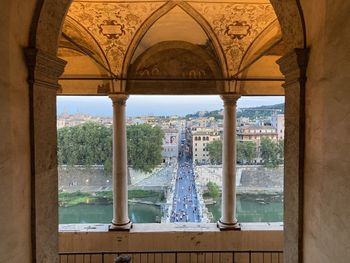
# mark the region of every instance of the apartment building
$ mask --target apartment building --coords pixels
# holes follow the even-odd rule
[[[193,163],[200,164],[205,164],[209,163],[209,152],[207,147],[210,142],[221,139],[222,133],[220,130],[216,129],[212,129],[208,128],[206,129],[200,128],[195,129],[197,130],[192,131],[192,151]]]

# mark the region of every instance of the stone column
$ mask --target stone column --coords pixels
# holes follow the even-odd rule
[[[126,119],[125,113],[126,101],[128,97],[124,94],[113,94],[109,96],[113,103],[113,216],[112,225],[110,226],[110,230],[130,230],[132,224],[128,216],[128,171],[127,160],[126,127],[125,119]]]
[[[58,79],[63,73],[66,63],[64,60],[37,49],[33,48],[26,48],[24,51],[28,70],[29,96],[30,139],[31,185],[31,215],[32,257],[31,262],[58,262],[58,183],[57,160],[56,95],[59,88]]]
[[[222,182],[222,214],[221,218],[218,222],[218,227],[223,230],[236,230],[241,229],[239,225],[236,218],[236,103],[240,96],[236,94],[229,95],[225,95],[221,97],[224,102],[224,127],[223,150],[223,159]]]
[[[302,252],[303,246],[302,242],[303,228],[303,200],[304,168],[305,132],[305,95],[306,73],[308,49],[297,49],[283,57],[277,61],[286,80],[283,86],[285,89],[285,145],[284,184],[284,262],[289,263],[297,263],[302,262]]]

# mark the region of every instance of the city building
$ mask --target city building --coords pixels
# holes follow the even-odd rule
[[[202,128],[207,128],[213,126],[211,125],[215,125],[216,122],[214,117],[199,117],[197,118],[191,118],[188,122],[188,126]]]
[[[192,139],[191,137],[192,145],[192,157],[193,163],[198,164],[208,164],[210,160],[209,152],[207,147],[210,142],[221,139],[222,134],[219,130],[207,128],[196,128],[196,130],[192,132]]]
[[[254,121],[247,117],[241,117],[237,119],[237,125],[240,126],[251,125],[255,124],[255,121]]]
[[[71,114],[73,115],[66,114],[62,114],[57,117],[57,129],[65,127],[70,127],[80,125],[88,122],[92,122],[104,125],[109,127],[113,125],[113,122],[111,117],[101,117],[88,115],[80,114]]]
[[[227,251],[237,256],[234,251],[279,251],[278,258],[285,263],[348,263],[350,256],[349,246],[350,234],[349,220],[350,214],[350,164],[346,157],[350,154],[349,120],[350,102],[350,1],[338,0],[295,0],[155,1],[116,1],[0,0],[0,49],[0,178],[0,262],[13,263],[49,263],[66,262],[62,252],[73,253],[71,262],[83,260],[77,253],[92,251],[104,256],[103,251],[152,253],[149,257],[160,263],[164,251],[177,253],[179,263],[204,259],[206,250]],[[128,95],[221,95],[224,103],[224,148],[222,216],[218,224],[149,224],[133,224],[128,217],[125,128],[125,110]],[[115,196],[110,224],[62,232],[58,232],[58,213],[56,96],[105,96],[113,99],[113,115],[115,155],[113,159]],[[232,146],[236,141],[235,109],[240,96],[272,96],[285,95],[285,150],[284,223],[278,225],[237,223],[235,215],[236,195],[234,182],[235,156]],[[113,255],[107,255],[109,263],[114,261]],[[218,253],[215,258],[229,256]],[[184,255],[180,251],[194,251]],[[149,256],[137,254],[137,258]]]
[[[277,129],[271,126],[247,125],[248,126],[244,126],[238,127],[237,132],[237,137],[238,141],[243,142],[250,141],[255,143],[256,145],[256,156],[257,156],[254,160],[255,163],[259,163],[262,161],[260,153],[260,147],[262,139],[265,138],[271,139],[272,141],[277,142],[278,138],[278,136]]]
[[[237,128],[237,137],[239,141],[251,141],[255,142],[259,147],[263,138],[268,138],[276,142],[278,140],[278,136],[277,129],[271,126],[248,125],[246,126],[242,126]]]
[[[285,121],[284,114],[273,114],[271,118],[271,125],[277,130],[278,136],[278,140],[284,140],[285,133],[284,135],[285,127]]]
[[[167,129],[163,129],[164,133],[163,143],[162,148],[162,152],[163,162],[166,163],[177,162],[177,160],[179,153],[179,149],[181,137],[181,133],[178,129],[174,129],[166,128]]]

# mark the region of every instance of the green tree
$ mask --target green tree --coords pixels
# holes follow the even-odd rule
[[[263,138],[261,142],[261,147],[260,149],[261,153],[261,157],[263,161],[265,166],[270,167],[277,167],[278,165],[283,163],[284,145],[283,141],[277,143],[273,141],[269,138]]]
[[[279,140],[278,143],[278,148],[279,160],[280,164],[283,164],[284,162],[284,140]]]
[[[112,128],[90,122],[92,123],[86,123],[72,127],[65,127],[58,130],[58,164],[75,165],[104,165],[106,174],[111,173],[112,145]]]
[[[58,160],[59,164],[72,165],[104,165],[105,174],[112,174],[112,128],[96,123],[86,123],[71,127],[65,127],[58,130]],[[164,134],[159,126],[153,127],[146,125],[134,125],[127,127],[128,149],[128,164],[136,170],[141,170],[145,172],[149,172],[154,168],[161,163],[162,159],[161,153],[162,147],[162,141]]]
[[[145,124],[135,125],[128,126],[127,131],[128,162],[134,169],[149,172],[162,162],[162,157],[161,153],[162,149],[162,141],[164,137],[164,133],[160,127],[158,126],[153,127],[149,125]]]
[[[207,183],[208,193],[208,195],[214,199],[218,198],[220,194],[220,190],[219,186],[215,183],[210,181],[210,182]]]
[[[207,145],[207,147],[209,154],[210,163],[213,164],[222,164],[222,141],[220,140],[214,140],[216,141],[209,142]]]
[[[256,143],[251,141],[245,141],[241,142],[238,142],[237,145],[237,160],[242,162],[246,162],[250,164],[252,163],[252,162],[256,157]]]

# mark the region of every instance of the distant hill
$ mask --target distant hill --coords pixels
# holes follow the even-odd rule
[[[282,110],[280,111],[284,112],[285,104],[286,103],[279,103],[281,104],[267,105],[255,107],[243,108],[239,108],[239,110]]]
[[[237,118],[244,117],[246,117],[252,119],[271,116],[274,112],[283,114],[285,109],[285,104],[283,103],[279,103],[281,104],[268,105],[246,108],[238,108],[237,113]],[[208,111],[201,111],[197,112],[194,114],[190,114],[186,115],[187,119],[191,118],[208,117],[213,117],[217,120],[219,119],[223,119],[222,110],[221,108],[220,110]]]
[[[277,113],[284,114],[285,108],[285,104],[283,103],[279,103],[281,104],[268,105],[255,107],[247,108],[239,108],[237,111],[237,118],[244,117],[246,117],[252,119],[271,116],[273,113]]]
[[[217,120],[219,119],[223,119],[223,115],[221,114],[222,110],[215,110],[213,111],[201,111],[197,112],[194,114],[187,114],[186,117],[185,115],[186,119],[193,118],[205,117],[210,118],[208,117],[213,117]]]

